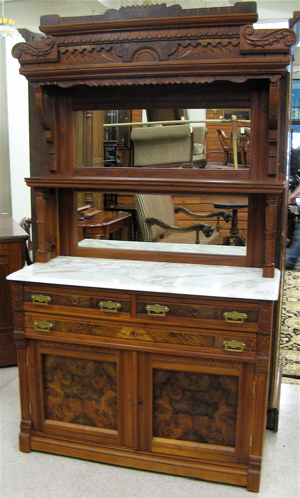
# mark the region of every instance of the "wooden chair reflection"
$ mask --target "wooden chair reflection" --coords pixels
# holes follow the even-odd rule
[[[144,241],[150,242],[179,243],[213,244],[215,245],[221,243],[219,219],[221,216],[227,223],[231,218],[231,213],[222,210],[207,214],[193,213],[182,207],[174,208],[172,197],[167,195],[136,194],[135,199],[137,214],[137,218]],[[180,212],[181,212],[198,222],[185,227],[178,226],[176,216]],[[217,226],[215,230],[211,225],[198,221],[202,219],[213,218],[217,218]]]
[[[216,132],[223,150],[223,164],[226,165],[229,163],[233,163],[233,141],[231,137],[227,136],[223,130],[216,130]],[[247,154],[245,145],[241,144],[241,140],[237,140],[237,145],[238,163],[244,166],[248,165],[247,164]]]
[[[20,221],[20,226],[26,231],[29,236],[29,237],[26,242],[26,264],[30,266],[33,262],[33,257],[32,253],[33,249],[32,242],[32,219],[27,217],[25,217]]]

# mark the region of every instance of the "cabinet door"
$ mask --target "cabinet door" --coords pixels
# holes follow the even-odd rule
[[[139,385],[139,449],[176,456],[236,463],[247,463],[249,457],[253,418],[254,396],[253,392],[254,368],[252,364],[235,360],[202,359],[198,358],[150,354],[139,354],[139,377],[144,383]]]
[[[113,349],[70,344],[61,344],[48,341],[31,340],[28,351],[30,375],[30,398],[32,414],[33,432],[45,433],[60,436],[66,438],[77,438],[100,444],[121,445],[132,446],[132,405],[133,390],[131,380],[126,378],[121,372],[125,370],[132,370],[132,355]]]

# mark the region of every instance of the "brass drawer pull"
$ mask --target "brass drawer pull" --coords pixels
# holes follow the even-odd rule
[[[106,301],[100,301],[98,304],[100,311],[115,312],[117,312],[122,306],[120,303],[114,302],[110,300]]]
[[[40,331],[50,331],[53,327],[53,323],[44,321],[34,321],[34,329]]]
[[[244,323],[244,320],[247,319],[248,315],[246,313],[242,313],[237,311],[233,311],[231,312],[224,312],[223,315],[224,317],[226,322],[235,323]]]
[[[50,296],[46,296],[41,294],[33,294],[31,297],[32,303],[37,304],[48,305],[52,299]]]
[[[169,312],[169,308],[166,306],[164,306],[157,304],[153,305],[146,305],[146,308],[148,315],[162,316],[166,316],[166,312],[167,314]]]
[[[226,351],[232,351],[239,352],[243,352],[243,350],[246,346],[246,343],[242,342],[240,342],[234,339],[234,340],[229,341],[225,340],[222,343],[222,345]]]

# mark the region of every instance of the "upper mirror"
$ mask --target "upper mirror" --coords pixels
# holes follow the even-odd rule
[[[106,167],[167,168],[248,169],[250,162],[250,131],[251,127],[250,110],[222,109],[154,109],[150,110],[136,109],[134,110],[79,110],[74,112],[75,162],[75,168]]]

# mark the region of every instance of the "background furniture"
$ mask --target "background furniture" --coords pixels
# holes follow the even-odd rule
[[[222,213],[198,214],[192,213],[178,206],[174,208],[172,197],[167,195],[158,195],[136,194],[135,199],[137,217],[144,241],[151,241],[169,243],[181,243],[220,244],[220,234],[218,230],[213,231],[211,226],[206,223],[199,223],[202,218],[206,221],[210,218],[224,216],[228,222],[229,218],[225,215],[230,215],[224,211]],[[181,228],[177,225],[176,212],[182,212],[193,217],[195,221],[198,220],[198,223]]]
[[[26,261],[26,242],[29,236],[11,217],[9,214],[0,214],[0,283],[1,287],[0,298],[0,366],[17,365],[17,353],[13,335],[13,312],[12,308],[10,287],[9,283],[6,279],[7,275],[22,268]]]
[[[225,132],[222,130],[217,129],[216,132],[223,150],[223,164],[226,165],[229,163],[233,163],[233,141],[231,137],[227,136]],[[237,146],[238,162],[244,166],[246,165],[246,160],[245,151],[243,147],[237,142]]]
[[[131,221],[131,214],[127,212],[117,211],[102,211],[90,219],[78,220],[78,240],[82,240],[84,238],[100,238],[109,239],[111,234],[116,232],[120,232],[120,237],[129,240],[131,231],[130,225]]]
[[[191,167],[193,166],[204,167],[206,163],[205,158],[205,142],[207,131],[206,126],[193,126],[181,124],[176,125],[157,125],[133,128],[131,134],[131,138],[133,145],[133,166],[155,166],[164,167],[167,165],[181,167]]]
[[[232,211],[231,227],[230,232],[230,236],[225,239],[223,243],[228,245],[235,246],[239,245],[244,246],[246,242],[240,238],[238,234],[239,234],[238,223],[238,209],[248,208],[248,204],[244,203],[229,202],[227,203],[214,203],[214,207],[217,209],[231,209]]]
[[[272,411],[274,428],[277,408],[274,402],[274,386],[278,384],[278,326],[280,318],[280,269],[284,260],[286,215],[286,155],[287,114],[289,83],[286,69],[290,61],[290,47],[297,39],[291,30],[256,29],[257,16],[255,2],[219,8],[185,10],[178,6],[141,6],[109,11],[103,15],[78,19],[62,19],[58,16],[44,16],[40,23],[46,39],[14,46],[13,53],[20,61],[20,70],[33,84],[38,112],[30,119],[42,121],[35,132],[46,139],[49,154],[33,161],[33,175],[25,181],[34,190],[37,231],[36,261],[45,265],[31,265],[27,272],[12,276],[15,314],[15,336],[18,347],[22,416],[20,447],[22,451],[40,450],[104,462],[245,486],[252,491],[258,491],[267,409]],[[74,116],[78,109],[154,109],[195,108],[204,109],[208,106],[217,109],[242,108],[251,115],[250,161],[249,168],[231,169],[142,167],[100,168],[74,164]],[[229,201],[234,194],[248,199],[247,247],[238,255],[229,252],[215,255],[211,252],[184,253],[178,248],[164,252],[140,250],[133,243],[132,248],[78,248],[75,194],[85,189],[107,193],[176,195],[186,200],[190,196],[225,195]],[[249,280],[263,291],[259,294],[247,294]],[[37,268],[42,270],[43,283],[34,275]],[[187,401],[192,398],[198,400],[195,406]]]
[[[206,140],[207,130],[206,126],[192,126],[192,132],[193,146],[192,157],[193,165],[200,167],[205,167],[206,163],[207,163],[206,158]]]
[[[131,133],[131,139],[133,143],[134,157],[133,164],[140,167],[145,166],[151,166],[178,165],[191,165],[192,155],[192,148],[191,127],[188,125],[182,125],[161,126],[157,126],[134,128]]]

